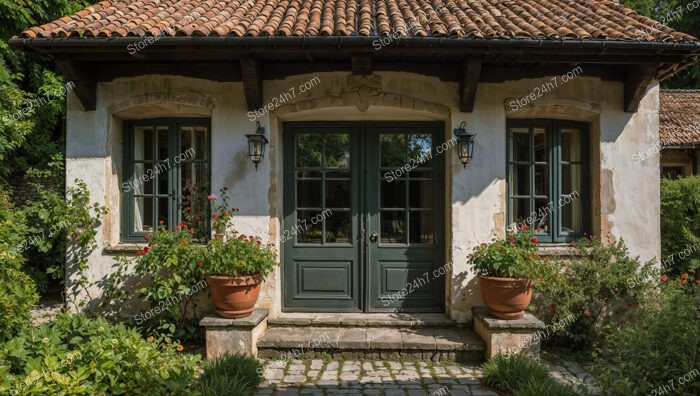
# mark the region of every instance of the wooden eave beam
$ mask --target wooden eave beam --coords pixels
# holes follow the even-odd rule
[[[655,77],[658,66],[657,64],[649,64],[647,65],[627,66],[627,75],[624,81],[624,110],[627,112],[636,112],[648,86]]]
[[[58,69],[61,74],[66,77],[69,83],[73,83],[73,90],[78,98],[82,106],[85,111],[95,111],[97,99],[96,96],[96,88],[97,84],[91,69],[73,60],[62,58],[56,58],[56,64]]]
[[[462,68],[460,82],[460,111],[465,112],[472,112],[474,106],[476,93],[481,74],[482,65],[481,58],[477,57],[469,57],[464,63]]]
[[[351,67],[353,75],[370,75],[372,72],[372,59],[370,54],[358,54],[351,56]]]
[[[240,61],[241,74],[248,110],[252,111],[263,106],[263,80],[258,60],[254,58],[242,58]]]

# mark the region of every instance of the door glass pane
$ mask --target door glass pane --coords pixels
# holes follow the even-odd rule
[[[157,160],[165,160],[169,158],[169,131],[168,127],[157,127]]]
[[[153,232],[153,198],[147,197],[134,197],[134,212],[133,231],[138,232]]]
[[[395,181],[381,180],[381,208],[406,208],[406,186],[407,182],[404,180],[393,180]]]
[[[433,208],[433,196],[435,192],[432,187],[433,183],[429,180],[422,180],[418,181],[414,180],[410,180],[409,191],[409,204],[411,208]]]
[[[323,215],[318,211],[297,211],[297,226],[292,228],[297,235],[297,241],[300,243],[316,243],[318,244],[322,242],[322,235]]]
[[[297,180],[297,206],[307,208],[321,208],[321,180]]]
[[[547,162],[548,152],[548,146],[546,130],[545,128],[533,128],[534,150],[534,160],[537,162]]]
[[[543,196],[547,196],[549,192],[548,181],[549,180],[547,171],[548,167],[545,165],[535,165],[535,195]]]
[[[380,213],[381,233],[381,243],[406,243],[405,235],[406,233],[406,212],[402,211],[383,211]]]
[[[134,160],[138,161],[149,160],[153,160],[153,149],[154,151],[153,142],[153,127],[136,127],[134,130],[134,145],[133,150],[134,156]]]
[[[381,167],[398,168],[402,167],[407,163],[406,155],[407,143],[405,134],[381,134],[379,139],[380,141],[380,145]]]
[[[410,213],[410,243],[431,244],[434,242],[434,234],[435,226],[433,220],[433,211],[414,211]]]
[[[349,168],[350,152],[350,142],[348,134],[330,134],[325,136],[325,147],[326,161],[325,168]]]
[[[529,132],[528,128],[511,128],[511,161],[518,161],[527,162],[530,160],[529,155],[529,150],[530,146],[529,141]]]
[[[562,129],[561,142],[561,151],[562,161],[569,162],[577,162],[581,160],[581,152],[580,131],[577,129]]]
[[[432,136],[429,134],[409,134],[408,151],[408,164],[412,167],[424,167],[428,168],[432,166]]]
[[[322,155],[322,143],[323,145],[322,135],[318,134],[300,134],[296,136],[296,167],[310,167],[317,168],[321,167]]]
[[[516,195],[530,196],[530,173],[531,165],[511,165],[511,194]]]
[[[351,184],[350,180],[326,180],[325,199],[326,199],[325,206],[327,208],[350,208]]]
[[[339,211],[335,210],[326,217],[326,243],[351,243],[352,230],[351,213],[348,211]]]

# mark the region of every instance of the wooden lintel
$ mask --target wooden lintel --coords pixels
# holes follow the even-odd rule
[[[649,84],[655,77],[658,65],[654,64],[648,64],[646,65],[642,65],[628,66],[627,71],[627,75],[624,82],[624,110],[627,112],[636,112]]]
[[[356,55],[351,55],[351,62],[352,74],[357,75],[368,75],[372,73],[372,59],[370,54],[360,54]]]
[[[240,60],[241,75],[248,109],[249,110],[254,110],[263,106],[263,81],[259,63],[256,58],[244,58]]]
[[[476,92],[480,78],[482,65],[481,58],[477,57],[469,57],[464,63],[462,69],[460,83],[460,111],[465,112],[472,112],[473,110],[475,100]]]
[[[74,92],[80,101],[82,106],[85,111],[95,111],[97,102],[96,91],[96,82],[90,69],[72,60],[71,59],[56,59],[56,64],[59,72],[68,80],[67,84],[72,85]]]

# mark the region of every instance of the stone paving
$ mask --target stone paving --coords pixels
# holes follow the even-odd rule
[[[479,379],[483,373],[479,364],[466,365],[448,362],[426,362],[358,361],[333,361],[314,359],[312,360],[263,360],[265,371],[265,381],[256,395],[348,395],[423,396],[500,395],[481,385]],[[551,366],[553,376],[563,382],[573,385],[578,384],[589,378],[580,366],[569,362],[544,363]]]

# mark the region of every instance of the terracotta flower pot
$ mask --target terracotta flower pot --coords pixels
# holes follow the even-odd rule
[[[236,277],[220,276],[207,276],[206,279],[218,315],[225,318],[241,318],[249,316],[252,312],[259,296],[260,286],[263,280],[262,276],[258,275],[240,276]]]
[[[523,278],[504,278],[490,277],[478,275],[482,297],[486,306],[494,317],[501,319],[518,319],[524,315],[524,311],[528,306],[531,300],[534,286],[534,280]]]

